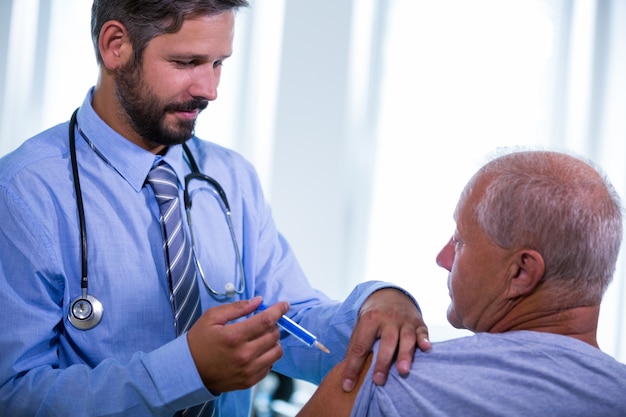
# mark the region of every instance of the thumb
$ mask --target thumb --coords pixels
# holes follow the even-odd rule
[[[204,315],[210,316],[210,321],[214,324],[219,324],[224,325],[229,322],[236,319],[247,316],[257,310],[262,301],[262,297],[258,296],[248,300],[242,300],[209,309],[205,311]]]

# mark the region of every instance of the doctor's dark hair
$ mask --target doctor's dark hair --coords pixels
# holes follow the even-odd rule
[[[512,249],[530,248],[540,253],[545,263],[544,282],[558,283],[558,304],[565,307],[573,305],[598,305],[614,274],[623,234],[621,201],[614,188],[604,173],[590,161],[558,152],[546,151],[525,151],[511,153],[495,159],[485,165],[474,178],[486,174],[489,182],[475,209],[474,216],[479,226],[494,243],[503,248]]]
[[[157,36],[168,33],[176,33],[180,28],[185,18],[200,16],[212,16],[228,11],[235,11],[241,7],[249,7],[248,0],[94,0],[92,5],[91,24],[92,41],[94,46],[98,64],[102,64],[102,59],[99,49],[99,40],[102,27],[108,21],[115,20],[121,22],[127,29],[133,48],[136,63],[141,63],[144,49],[150,40]]]

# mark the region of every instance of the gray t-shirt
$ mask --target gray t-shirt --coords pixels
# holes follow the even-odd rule
[[[471,336],[434,344],[430,352],[416,352],[412,369],[407,377],[400,377],[394,366],[384,387],[376,386],[372,381],[372,369],[368,374],[355,402],[352,417],[397,416],[461,416],[466,417],[507,416],[626,417],[626,365],[593,347],[570,337],[538,332],[518,331],[501,334],[481,333]]]

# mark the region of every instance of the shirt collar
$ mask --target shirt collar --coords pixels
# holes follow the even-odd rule
[[[116,132],[99,117],[91,105],[94,89],[91,88],[77,114],[78,125],[92,149],[108,164],[120,174],[137,192],[141,191],[150,170],[156,161],[163,159],[174,169],[181,185],[185,174],[185,167],[182,145],[170,146],[165,156],[158,156],[138,146]],[[77,138],[81,137],[80,133]]]

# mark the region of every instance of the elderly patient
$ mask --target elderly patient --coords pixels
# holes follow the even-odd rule
[[[341,363],[328,375],[299,416],[569,416],[626,416],[626,367],[598,349],[596,331],[601,300],[614,272],[622,236],[622,217],[619,199],[609,181],[588,163],[562,153],[543,151],[525,151],[506,154],[486,164],[473,176],[463,191],[454,214],[456,231],[437,256],[437,264],[449,271],[447,283],[451,300],[446,317],[453,326],[476,332],[471,336],[434,344],[429,352],[416,352],[413,368],[408,375],[399,375],[395,369],[383,387],[372,383],[372,370],[361,376],[359,391],[346,394],[341,389]]]

